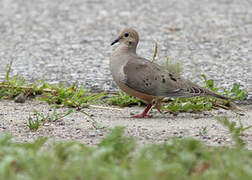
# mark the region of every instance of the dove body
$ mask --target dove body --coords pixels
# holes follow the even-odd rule
[[[203,88],[168,71],[167,69],[137,55],[136,50],[139,39],[138,33],[132,29],[125,29],[120,32],[118,38],[110,44],[113,45],[119,42],[120,44],[112,54],[110,60],[110,69],[114,80],[121,90],[132,96],[136,97],[142,100],[148,104],[144,112],[138,115],[133,116],[131,117],[136,118],[153,117],[147,114],[152,105],[155,105],[159,112],[161,112],[160,107],[161,107],[162,99],[165,97],[183,97],[204,96],[208,96],[215,97],[223,99],[227,99],[229,98],[216,94],[209,90]]]

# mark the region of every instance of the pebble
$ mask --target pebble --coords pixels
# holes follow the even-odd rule
[[[145,137],[147,140],[151,139],[151,136],[147,135],[145,135]]]
[[[26,101],[26,97],[25,97],[24,93],[22,93],[20,94],[14,98],[14,102],[19,103],[24,103]]]
[[[95,132],[91,132],[86,136],[89,138],[95,137],[96,135],[96,133]]]
[[[62,120],[58,122],[57,121],[57,125],[65,126],[63,125],[67,124]]]
[[[203,115],[207,116],[211,115],[211,113],[207,111],[205,111],[204,110]]]
[[[227,110],[223,109],[218,109],[217,113],[220,114],[227,114]]]
[[[104,136],[104,134],[102,133],[98,133],[99,136]]]

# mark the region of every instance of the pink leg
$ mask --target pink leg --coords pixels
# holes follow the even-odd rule
[[[152,106],[152,104],[148,104],[144,111],[143,112],[143,113],[136,115],[130,117],[133,118],[146,118],[144,117],[150,118],[153,116],[151,115],[147,115],[148,112]]]

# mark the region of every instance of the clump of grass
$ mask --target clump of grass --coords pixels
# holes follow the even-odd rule
[[[124,129],[123,127],[116,127],[112,129],[111,128],[111,133],[104,139],[103,139],[99,145],[99,147],[104,148],[106,148],[110,150],[105,158],[105,159],[110,160],[115,160],[123,158],[124,159],[128,157],[136,147],[135,140],[134,138],[123,135]]]
[[[12,99],[18,95],[22,93],[27,97],[30,96],[34,96],[42,93],[45,88],[43,85],[44,80],[41,80],[36,83],[30,84],[26,82],[24,78],[21,78],[17,75],[12,76],[14,77],[10,77],[10,73],[12,65],[12,60],[7,67],[7,69],[5,77],[5,81],[0,83],[0,98],[3,99]]]
[[[17,75],[13,77],[10,81],[4,83],[0,83],[6,87],[0,89],[0,98],[3,99],[11,99],[22,93],[25,93],[25,89],[24,89],[21,87],[25,85],[25,80],[23,78],[19,79]]]
[[[61,106],[74,107],[80,108],[87,107],[88,107],[88,103],[91,103],[104,96],[105,94],[106,93],[92,94],[87,94],[88,90],[83,88],[83,86],[77,87],[75,85],[68,87],[67,88],[64,84],[50,85],[47,83],[43,83],[46,88],[52,90],[49,92],[45,92],[42,97],[38,98],[38,99],[46,102],[49,104],[56,104]]]
[[[202,97],[196,97],[192,98],[178,98],[174,100],[170,103],[162,107],[167,111],[170,112],[195,112],[204,111],[208,111],[212,110],[213,106],[213,104],[208,98]]]
[[[3,179],[62,179],[87,179],[91,180],[104,179],[125,179],[136,180],[141,179],[154,180],[158,179],[162,180],[169,179],[251,179],[252,175],[252,152],[241,146],[237,146],[237,148],[221,147],[208,147],[199,141],[191,139],[187,139],[170,138],[166,143],[136,146],[134,138],[123,135],[123,128],[114,128],[111,132],[97,147],[89,147],[81,143],[73,142],[57,142],[45,147],[46,138],[40,138],[34,142],[26,143],[19,143],[11,141],[10,136],[4,136],[0,137],[0,177]]]
[[[88,90],[82,86],[78,87],[74,85],[69,87],[67,87],[61,83],[54,85],[49,84],[42,80],[32,84],[27,83],[24,78],[19,78],[17,74],[13,77],[10,77],[10,73],[12,64],[12,60],[7,68],[6,74],[4,82],[0,83],[0,98],[7,99],[12,99],[16,96],[22,93],[27,97],[30,96],[43,95],[37,99],[47,102],[49,104],[56,104],[59,106],[75,107],[78,108],[88,107],[89,103],[92,103],[105,95],[105,93],[93,94],[88,94]]]
[[[206,127],[202,127],[199,131],[199,135],[202,137],[206,135],[207,133],[207,127],[205,126]]]
[[[224,94],[220,92],[220,89],[216,87],[215,88],[214,80],[212,79],[207,79],[205,75],[204,74],[200,75],[203,77],[205,85],[205,88],[208,88],[214,92],[217,93],[224,95],[231,98],[233,101],[238,100],[244,100],[246,98],[246,94],[245,90],[242,90],[239,84],[235,83],[233,85],[231,89],[230,90],[224,89],[223,88]]]
[[[74,110],[70,109],[65,113],[57,113],[55,106],[52,113],[42,113],[35,110],[33,112],[33,116],[29,116],[28,119],[27,126],[28,126],[30,130],[34,131],[38,130],[40,126],[47,122],[54,122],[67,116],[73,112],[73,111]]]
[[[234,83],[232,88],[230,92],[231,96],[232,98],[233,96],[233,100],[244,100],[246,97],[247,96],[245,91],[241,89],[240,90],[240,85],[236,83]],[[229,91],[225,91],[228,97],[229,94]]]
[[[217,117],[216,119],[225,127],[227,128],[229,132],[232,136],[232,138],[236,143],[236,144],[238,147],[246,145],[245,144],[244,142],[240,137],[244,131],[248,130],[248,129],[252,128],[252,125],[248,126],[249,127],[244,127],[241,121],[239,121],[240,126],[237,126],[236,122],[230,122],[228,118],[226,117]]]
[[[37,131],[41,125],[42,124],[42,120],[38,117],[40,116],[35,116],[33,117],[29,116],[28,119],[27,123],[26,123],[29,129],[33,131]]]
[[[141,106],[143,103],[142,101],[137,98],[131,96],[121,91],[119,91],[117,95],[111,97],[107,100],[108,104],[113,105],[120,105],[118,106],[123,107],[135,105]]]
[[[207,79],[205,74],[203,74],[201,75],[204,80],[204,85],[205,83],[204,87],[207,88],[216,93],[218,92],[219,88],[215,87],[215,84],[213,79]]]

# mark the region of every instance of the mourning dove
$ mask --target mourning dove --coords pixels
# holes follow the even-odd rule
[[[135,30],[131,29],[123,29],[119,34],[118,38],[111,43],[111,46],[119,42],[120,44],[112,54],[110,61],[110,69],[114,80],[121,90],[132,96],[136,97],[142,100],[148,104],[148,105],[145,109],[141,114],[132,116],[132,118],[136,118],[153,117],[147,113],[154,104],[160,113],[160,109],[161,103],[163,98],[168,97],[186,97],[203,96],[207,96],[225,99],[229,98],[216,94],[209,90],[203,88],[168,71],[167,69],[137,55],[136,50],[139,40],[138,34]]]

